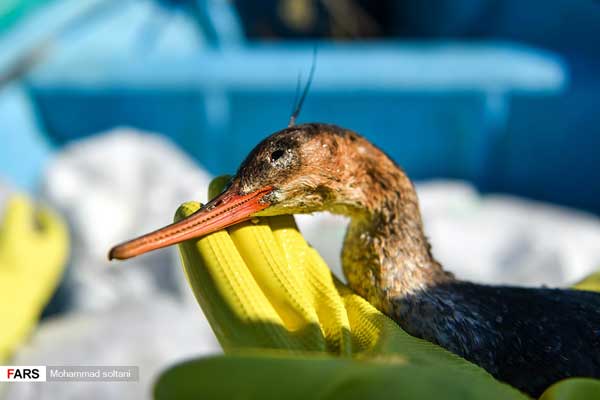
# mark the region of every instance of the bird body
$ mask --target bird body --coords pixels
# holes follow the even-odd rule
[[[458,280],[435,260],[424,232],[416,193],[412,183],[401,168],[382,151],[355,132],[328,124],[304,124],[290,127],[267,137],[250,153],[225,191],[196,213],[184,220],[115,247],[111,251],[109,258],[127,258],[154,249],[203,235],[255,216],[261,216],[329,211],[351,217],[342,252],[342,266],[350,287],[395,321],[409,333],[437,344],[483,367],[493,375],[535,397],[553,383],[567,377],[600,377],[600,294],[573,290],[526,288],[482,285]]]
[[[450,283],[434,286],[411,295],[391,299],[392,312],[388,314],[409,333],[435,343],[482,367],[497,378],[537,398],[552,383],[570,377],[600,377],[600,297],[597,293],[573,290],[495,286],[456,281]]]

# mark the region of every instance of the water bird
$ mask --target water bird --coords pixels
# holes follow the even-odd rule
[[[416,193],[411,181],[399,166],[381,150],[357,133],[334,125],[311,123],[288,127],[268,137],[253,149],[223,192],[188,218],[112,248],[109,259],[124,259],[210,233],[253,217],[326,211],[350,217],[342,253],[342,264],[349,286],[411,334],[437,344],[485,369],[498,379],[536,397],[552,383],[567,377],[600,377],[600,294],[577,290],[484,285],[460,280],[444,269],[434,257],[424,231]]]

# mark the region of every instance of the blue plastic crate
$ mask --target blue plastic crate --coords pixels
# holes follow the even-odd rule
[[[29,77],[28,90],[39,115],[40,129],[57,145],[121,125],[128,125],[159,132],[170,137],[213,173],[231,172],[254,145],[266,135],[286,126],[295,92],[298,73],[309,71],[314,47],[318,47],[317,68],[313,85],[300,120],[337,123],[360,132],[383,148],[415,178],[448,177],[470,179],[484,188],[491,178],[490,158],[505,135],[511,100],[516,93],[543,97],[554,96],[567,84],[566,69],[560,59],[553,54],[509,43],[399,42],[331,43],[283,42],[267,44],[236,43],[230,36],[220,47],[198,35],[192,20],[180,15],[151,51],[139,51],[139,33],[149,13],[157,10],[151,2],[123,2],[116,13],[106,12],[92,23],[78,25],[76,31],[58,36],[52,53]],[[68,6],[82,3],[59,1],[64,13],[73,12]],[[21,32],[15,37],[29,43],[28,34]],[[42,12],[34,26],[45,26]],[[236,30],[217,27],[214,32],[231,32]],[[45,17],[56,20],[56,8]],[[219,18],[229,24],[235,23],[235,18]],[[7,45],[18,46],[18,40],[6,40]]]

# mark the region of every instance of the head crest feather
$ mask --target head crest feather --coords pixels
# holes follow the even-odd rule
[[[296,123],[296,121],[302,109],[302,107],[309,91],[314,77],[314,73],[316,68],[316,59],[317,51],[315,46],[313,52],[313,56],[312,63],[309,75],[308,80],[299,99],[298,96],[300,91],[301,81],[301,74],[298,75],[297,86],[296,91],[296,95],[294,100],[292,112],[289,120],[288,127],[293,127]]]

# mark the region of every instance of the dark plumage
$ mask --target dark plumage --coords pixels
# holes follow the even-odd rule
[[[553,382],[569,377],[600,377],[600,297],[597,293],[573,290],[544,289],[481,285],[458,281],[429,288],[416,294],[394,300],[397,312],[391,316],[411,334],[432,341],[482,367],[500,380],[504,381],[537,398]]]
[[[356,133],[333,125],[305,124],[287,128],[268,137],[250,153],[225,191],[200,211],[183,221],[113,248],[111,258],[125,258],[207,233],[255,216],[302,213],[325,210],[349,216],[350,220],[342,254],[342,265],[351,288],[393,319],[409,333],[435,343],[483,367],[496,377],[535,397],[553,383],[567,377],[600,377],[600,294],[569,290],[524,288],[481,285],[458,280],[435,260],[424,233],[416,193],[409,178],[387,155]]]

